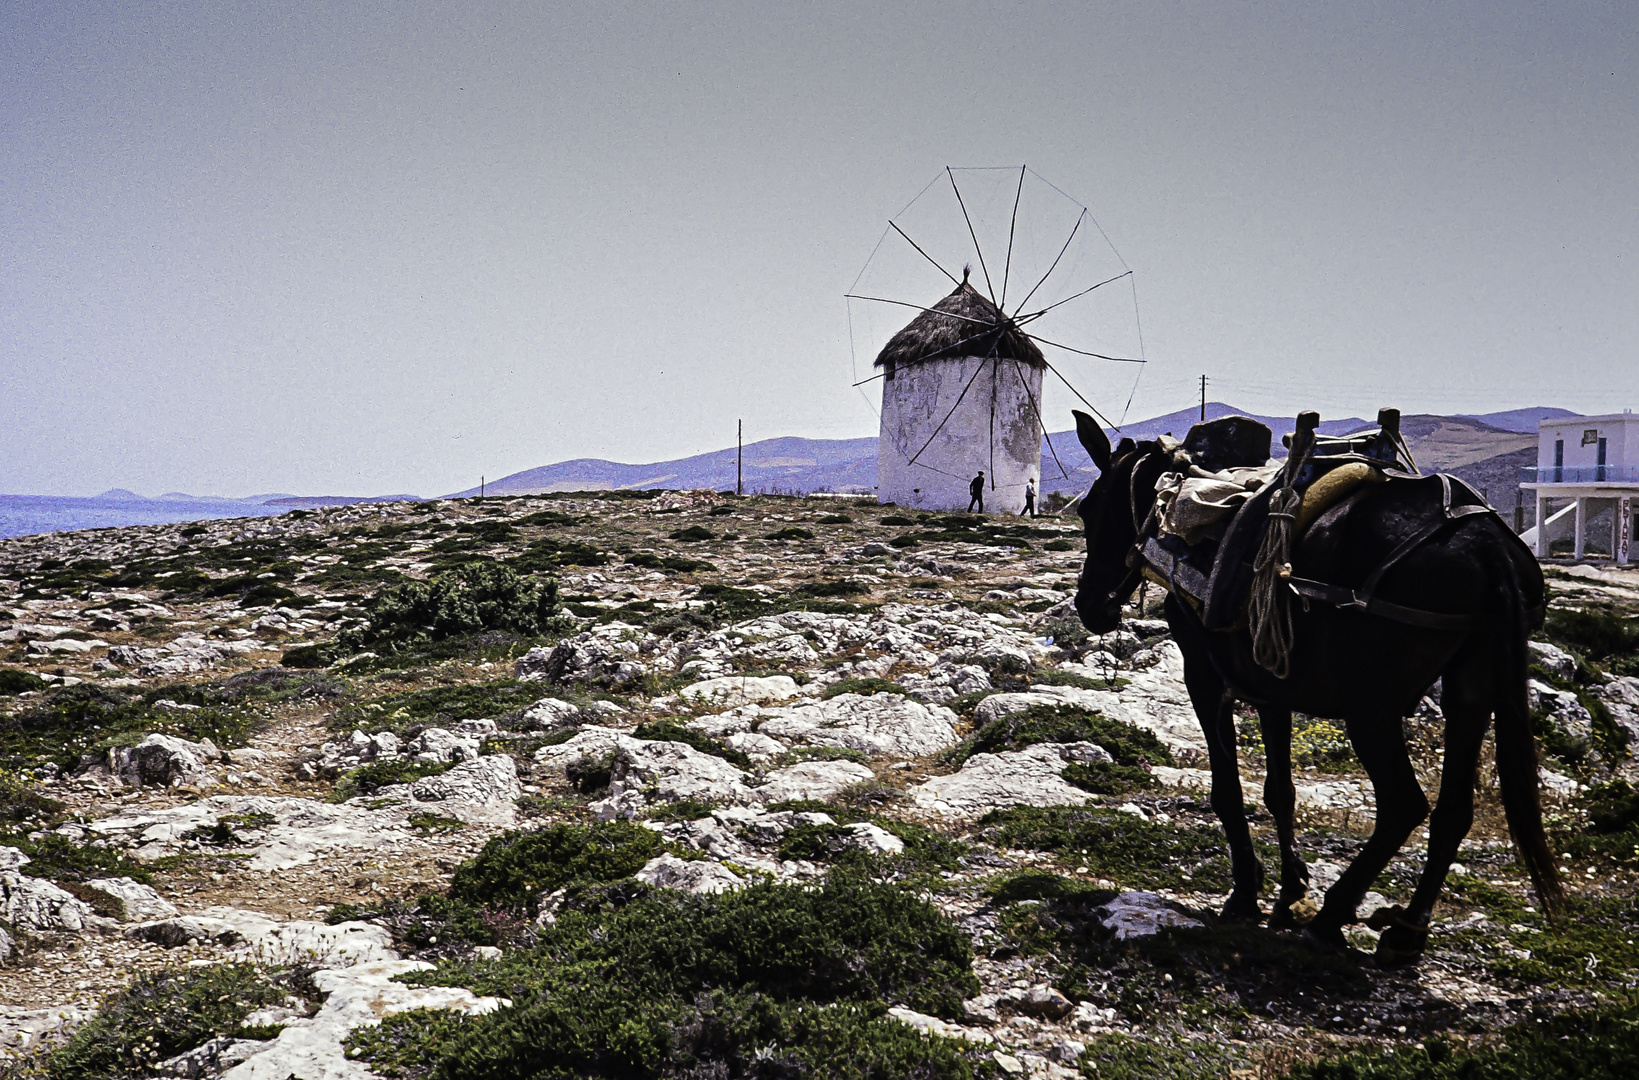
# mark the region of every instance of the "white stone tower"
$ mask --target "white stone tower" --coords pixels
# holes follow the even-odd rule
[[[918,509],[960,511],[968,507],[970,481],[980,469],[985,473],[985,510],[1018,512],[1023,506],[1026,481],[1036,479],[1039,490],[1042,430],[1040,411],[1044,359],[1038,347],[965,280],[930,310],[924,311],[890,340],[874,362],[884,373],[879,450],[878,500]]]

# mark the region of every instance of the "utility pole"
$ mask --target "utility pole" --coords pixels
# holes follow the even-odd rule
[[[743,496],[743,419],[737,421],[737,450],[736,469],[737,473],[736,488],[736,496]]]
[[[1208,379],[1203,373],[1200,377],[1200,421],[1205,422],[1206,390]]]
[[[485,495],[485,484],[486,478],[481,475],[481,482],[480,499],[482,500]]]

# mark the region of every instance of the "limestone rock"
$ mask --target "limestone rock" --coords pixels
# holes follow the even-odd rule
[[[1063,780],[1060,774],[1072,758],[1067,758],[1065,748],[1058,744],[1038,744],[1019,751],[973,755],[956,774],[931,779],[910,791],[912,798],[918,806],[952,816],[977,817],[991,810],[1022,804],[1041,806],[1086,804],[1089,794]],[[1089,752],[1072,748],[1068,753],[1086,756]]]
[[[60,1005],[43,1008],[27,1008],[0,1004],[0,1061],[10,1057],[20,1057],[35,1050],[61,1042],[77,1027],[92,1017],[92,1012],[72,1005]]]
[[[478,804],[512,803],[523,793],[513,758],[504,754],[494,754],[468,760],[444,773],[422,779],[410,786],[414,798],[421,801],[460,801]]]
[[[893,1007],[888,1009],[889,1016],[919,1031],[951,1039],[963,1039],[976,1043],[994,1043],[995,1039],[987,1032],[978,1029],[965,1027],[902,1007]]]
[[[886,693],[866,696],[846,693],[824,701],[768,710],[757,732],[792,743],[855,749],[874,756],[914,757],[935,753],[956,744],[954,713],[940,705],[926,705],[897,694]]]
[[[659,801],[701,800],[711,802],[743,802],[747,796],[747,774],[725,760],[699,751],[683,743],[628,739],[616,748],[610,794],[615,796],[626,790],[639,790],[651,794]]]
[[[1526,642],[1531,661],[1541,667],[1551,675],[1562,680],[1570,680],[1575,675],[1576,663],[1574,657],[1552,644],[1533,640]]]
[[[810,760],[771,773],[766,783],[752,791],[752,797],[760,802],[769,803],[793,800],[827,800],[849,787],[873,778],[875,774],[867,767],[853,762],[843,761],[822,762]]]
[[[128,877],[87,880],[87,885],[122,901],[127,921],[149,921],[173,917],[179,915],[179,910],[150,886],[135,881]]]
[[[572,703],[558,699],[547,697],[536,701],[525,709],[521,718],[522,727],[529,730],[553,731],[572,726],[578,722],[580,710]]]
[[[1021,1013],[1055,1021],[1067,1015],[1074,1010],[1074,1003],[1058,990],[1047,984],[1038,984],[1030,987],[1019,996],[1016,1002],[1016,1007]]]
[[[432,968],[428,962],[390,960],[363,963],[338,970],[321,970],[313,976],[314,984],[327,995],[323,1007],[309,1022],[288,1024],[264,1049],[222,1074],[224,1080],[286,1080],[293,1075],[308,1080],[373,1080],[374,1075],[364,1064],[347,1059],[341,1043],[354,1028],[379,1022],[384,1016],[415,1009],[453,1010],[477,1016],[511,1004],[507,999],[474,996],[468,989],[413,986],[391,981],[394,975]]]
[[[1101,913],[1100,920],[1103,926],[1114,932],[1118,940],[1153,935],[1166,927],[1193,927],[1202,925],[1199,921],[1181,913],[1154,892],[1130,891],[1122,893],[1098,909]]]
[[[718,862],[707,859],[684,860],[669,854],[662,854],[649,862],[634,875],[636,879],[651,885],[693,893],[716,893],[735,889],[744,885],[743,879]]]
[[[283,922],[262,913],[226,907],[212,907],[196,913],[132,925],[126,932],[135,938],[172,948],[195,942],[209,942],[234,947],[235,958],[267,964],[293,963],[297,962],[345,966],[397,958],[389,931],[372,923],[349,921],[333,925],[303,920]]]
[[[691,699],[723,706],[740,705],[748,703],[787,699],[796,696],[799,691],[797,683],[787,675],[761,677],[745,676],[728,676],[706,679],[683,688],[678,695],[686,700]]]
[[[455,764],[479,758],[479,741],[475,738],[458,735],[442,728],[431,727],[423,730],[406,747],[407,752],[417,761],[435,764]]]
[[[14,870],[0,871],[0,918],[15,930],[33,933],[82,930],[92,915],[91,907],[47,880],[32,877]]]
[[[137,746],[116,748],[109,751],[108,769],[120,782],[132,786],[154,785],[159,786],[201,788],[216,784],[206,768],[206,763],[220,760],[222,753],[208,740],[195,742],[157,733],[149,735]]]
[[[577,683],[604,686],[622,685],[639,679],[644,673],[639,644],[621,635],[632,628],[614,624],[572,636],[549,649],[542,647],[533,648],[516,662],[516,677],[524,681],[543,680],[554,683]]]
[[[1573,692],[1559,690],[1532,678],[1527,684],[1529,707],[1533,710],[1540,710],[1549,714],[1575,739],[1586,740],[1591,739],[1593,732],[1591,715]]]

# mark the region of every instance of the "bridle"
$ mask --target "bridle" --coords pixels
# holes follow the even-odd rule
[[[1114,621],[1119,622],[1121,610],[1143,580],[1144,561],[1141,556],[1144,534],[1155,511],[1153,506],[1142,522],[1138,517],[1137,477],[1143,464],[1152,454],[1139,454],[1135,449],[1118,462],[1111,462],[1112,473],[1126,466],[1128,459],[1132,462],[1128,477],[1129,510],[1135,531],[1135,538],[1124,559],[1126,572],[1111,589],[1100,598],[1097,608]],[[1088,537],[1088,550],[1090,558],[1098,538],[1097,530],[1102,528],[1102,499],[1108,497],[1108,490],[1101,495],[1099,521]]]

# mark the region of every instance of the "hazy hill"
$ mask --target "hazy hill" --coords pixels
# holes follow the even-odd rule
[[[1402,431],[1422,468],[1454,472],[1488,493],[1499,506],[1511,506],[1518,468],[1534,452],[1536,424],[1542,417],[1568,415],[1565,410],[1537,407],[1477,416],[1408,415],[1402,419]],[[731,448],[669,461],[627,464],[588,457],[555,463],[502,477],[484,486],[488,494],[515,495],[565,491],[654,488],[732,490],[735,485],[735,449]],[[869,493],[876,483],[877,439],[821,440],[787,437],[760,441],[744,447],[744,488],[747,492],[804,493],[818,490]],[[1083,491],[1097,475],[1072,429],[1048,433],[1042,445],[1042,487],[1044,491]],[[1181,439],[1200,417],[1199,407],[1130,422],[1108,432],[1113,442],[1124,436],[1145,440],[1165,433]],[[1279,437],[1293,429],[1294,417],[1259,416],[1218,401],[1206,404],[1208,419],[1234,414],[1252,415],[1272,428],[1276,453],[1283,453]],[[1349,417],[1322,421],[1319,431],[1330,436],[1375,429],[1375,421]],[[473,487],[448,497],[476,496],[480,489]]]

